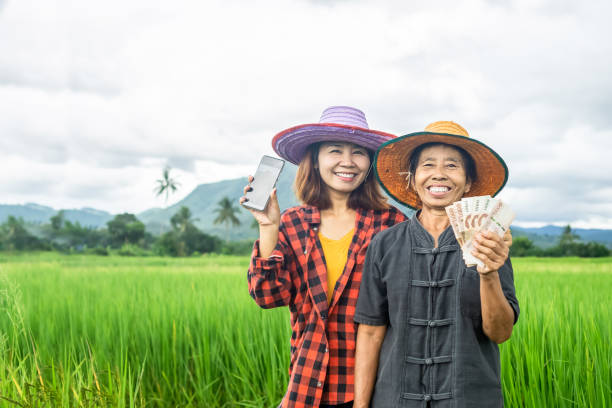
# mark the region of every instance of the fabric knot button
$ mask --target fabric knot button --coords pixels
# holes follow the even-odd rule
[[[425,364],[428,365],[429,365],[433,364],[433,360],[429,358],[425,360]]]
[[[317,388],[318,386],[320,388],[322,385],[323,384],[319,381],[317,384]]]
[[[432,396],[430,395],[424,395],[424,401],[430,401],[432,400]]]
[[[429,321],[428,323],[429,327],[434,327],[436,326],[436,322],[434,321]]]

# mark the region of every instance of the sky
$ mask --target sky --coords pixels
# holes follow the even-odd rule
[[[516,211],[516,225],[570,224],[575,227],[612,228],[612,31],[609,22],[612,6],[610,1],[518,0],[408,2],[403,0],[278,0],[132,1],[0,0],[0,204],[38,203],[58,209],[90,207],[113,212],[137,212],[179,201],[200,184],[252,175],[262,154],[273,154],[270,142],[275,133],[294,125],[317,122],[324,107],[347,104],[365,111],[370,128],[401,135],[422,130],[436,120],[453,120],[504,157],[511,175],[500,197]],[[152,192],[166,164],[181,186],[167,203]]]

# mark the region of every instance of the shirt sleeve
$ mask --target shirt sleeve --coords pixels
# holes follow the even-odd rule
[[[514,312],[514,323],[516,323],[518,319],[520,311],[518,300],[516,297],[513,270],[511,262],[509,256],[504,265],[500,268],[499,273],[500,281],[502,289],[504,295],[508,301]]]
[[[274,250],[268,258],[261,257],[259,246],[259,240],[255,241],[252,252],[251,261],[248,272],[248,284],[249,292],[251,296],[259,306],[265,309],[288,305],[292,300],[295,291],[290,272],[288,268],[289,248],[286,237],[281,227],[279,234],[278,242]]]
[[[381,279],[380,262],[380,241],[376,237],[373,239],[368,248],[363,269],[362,278],[354,319],[355,322],[374,326],[382,326],[387,325],[389,321],[388,310],[388,305],[386,285]]]

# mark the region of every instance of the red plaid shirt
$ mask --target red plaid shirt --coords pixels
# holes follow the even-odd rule
[[[402,213],[393,207],[387,210],[357,210],[355,231],[349,250],[345,269],[336,284],[331,302],[328,307],[326,270],[324,254],[316,232],[321,220],[319,209],[311,206],[292,207],[284,212],[281,218],[278,244],[269,258],[260,258],[258,241],[255,243],[248,275],[249,292],[259,306],[267,308],[289,305],[292,325],[290,375],[288,389],[282,401],[282,407],[317,407],[321,404],[340,404],[353,400],[356,325],[353,320],[367,247],[375,234],[407,219]]]

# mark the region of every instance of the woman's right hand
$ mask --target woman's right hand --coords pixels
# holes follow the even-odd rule
[[[252,214],[259,224],[260,239],[259,240],[259,252],[261,257],[266,258],[271,255],[278,242],[280,222],[280,210],[276,192],[276,188],[274,188],[271,193],[268,202],[263,212],[244,207]],[[251,184],[253,180],[253,176],[248,176],[249,184],[244,189],[244,194],[245,194],[252,189]],[[240,204],[243,204],[248,199],[244,196],[240,198]]]
[[[264,211],[260,211],[245,207],[253,216],[259,224],[260,228],[263,227],[274,226],[278,228],[280,224],[280,208],[278,203],[276,187],[271,192],[268,202]],[[244,195],[249,191],[252,190],[251,184],[253,180],[253,176],[249,176],[248,179],[249,184],[244,187]],[[249,200],[243,195],[240,199],[241,205]]]

